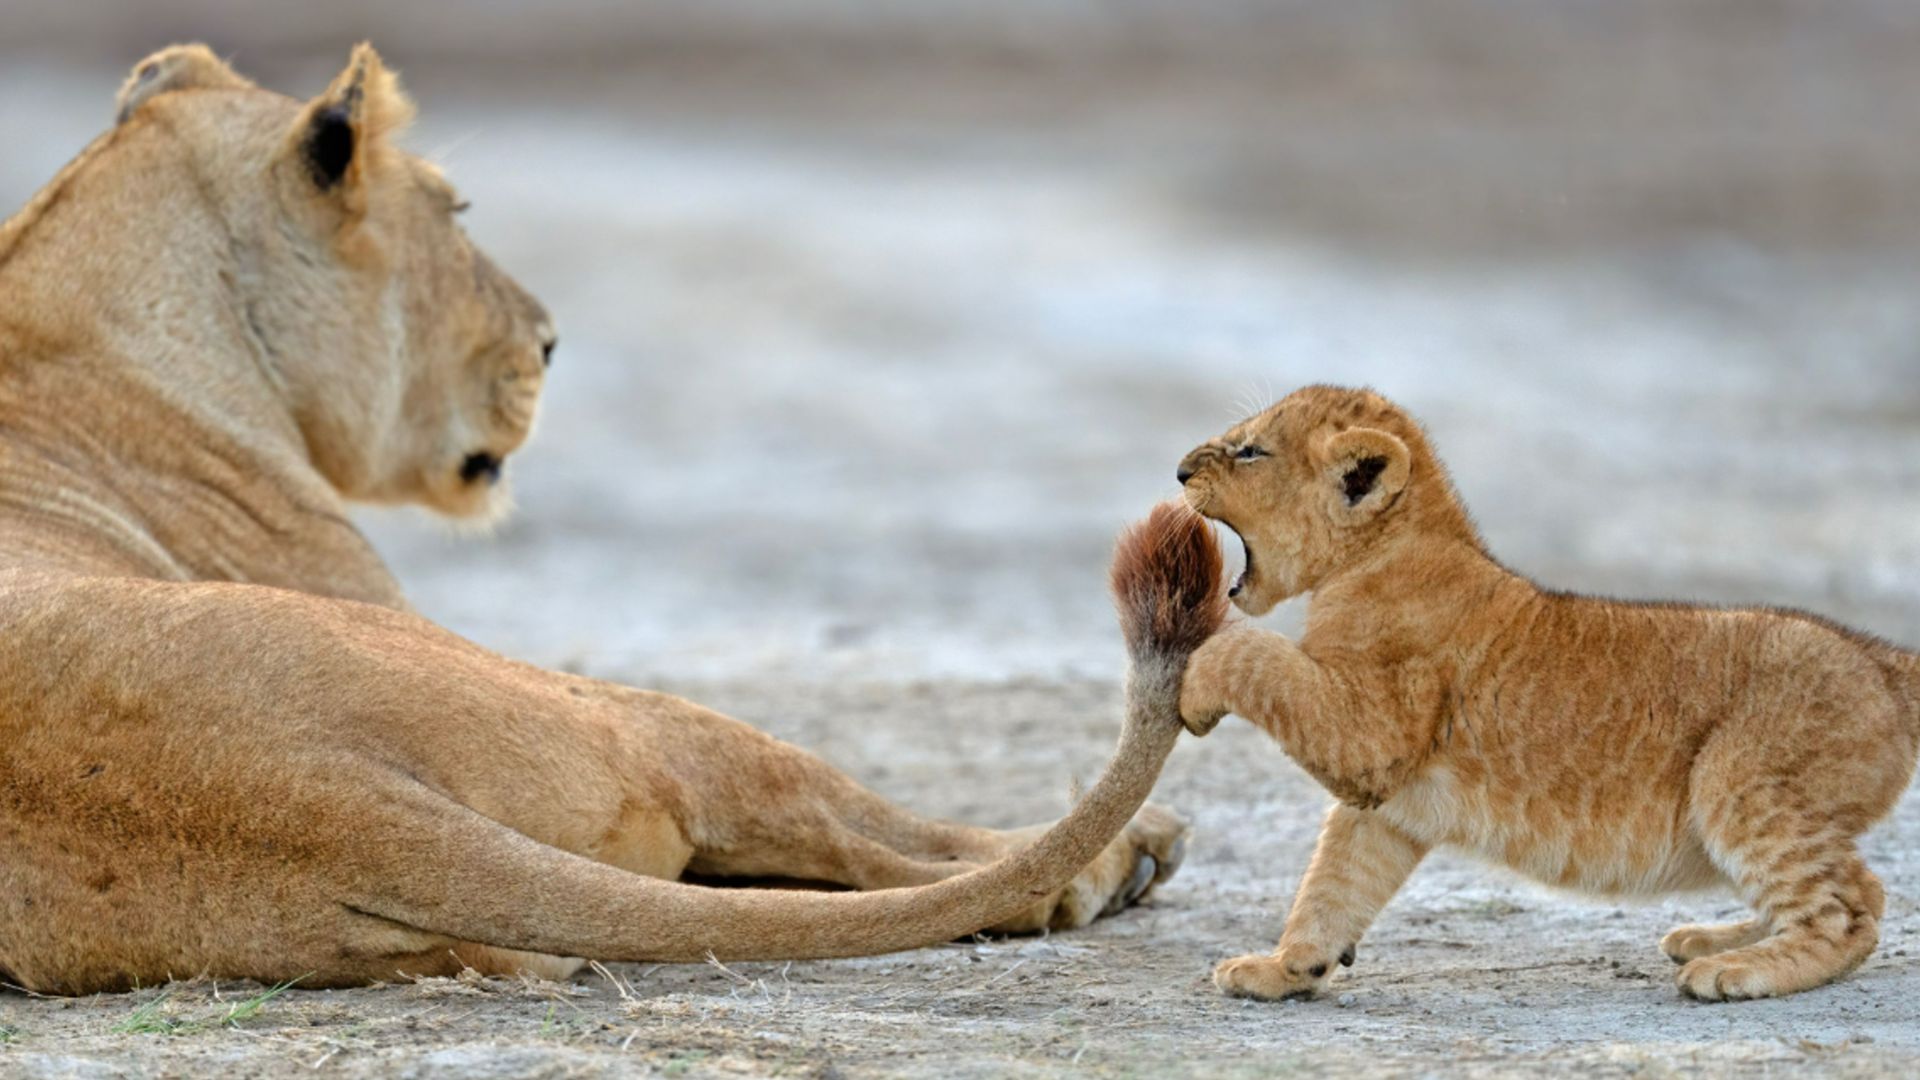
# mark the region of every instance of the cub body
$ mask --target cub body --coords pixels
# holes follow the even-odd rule
[[[1192,451],[1179,468],[1189,504],[1240,534],[1248,568],[1233,588],[1234,603],[1257,616],[1293,594],[1313,593],[1306,630],[1298,642],[1243,625],[1198,650],[1183,685],[1182,716],[1200,734],[1230,711],[1256,722],[1342,801],[1331,813],[1276,953],[1224,962],[1215,981],[1229,993],[1271,999],[1316,993],[1427,851],[1442,844],[1464,848],[1548,884],[1604,895],[1648,896],[1727,883],[1758,912],[1735,927],[1683,927],[1664,939],[1684,993],[1706,999],[1765,997],[1816,987],[1855,968],[1875,947],[1884,891],[1857,854],[1854,839],[1891,810],[1911,778],[1920,744],[1920,657],[1803,612],[1612,601],[1548,591],[1503,567],[1487,553],[1417,422],[1372,392],[1312,386]]]

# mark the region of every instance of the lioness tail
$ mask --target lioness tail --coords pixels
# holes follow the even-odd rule
[[[946,942],[1007,920],[1063,887],[1116,837],[1143,803],[1182,727],[1177,707],[1180,676],[1188,656],[1220,625],[1225,615],[1220,556],[1205,523],[1185,509],[1164,504],[1121,539],[1111,578],[1132,662],[1126,722],[1115,754],[1094,786],[1059,823],[1021,851],[968,873],[921,887],[848,893],[704,888],[642,877],[531,840],[415,783],[395,793],[395,876],[402,885],[385,895],[356,897],[348,905],[363,914],[466,941],[554,955],[628,961],[771,960],[865,955]],[[418,829],[423,812],[439,819],[434,832],[459,849],[448,853],[456,872],[406,873],[406,833]]]

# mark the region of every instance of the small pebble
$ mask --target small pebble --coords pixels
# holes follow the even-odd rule
[[[1341,1007],[1350,1007],[1356,1003],[1356,996],[1350,992],[1340,994],[1337,1000],[1337,1004]]]

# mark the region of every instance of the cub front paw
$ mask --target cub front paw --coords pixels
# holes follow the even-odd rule
[[[1180,700],[1180,711],[1183,724],[1194,736],[1205,736],[1215,728],[1226,714],[1230,711],[1220,699],[1220,695],[1209,684],[1206,676],[1190,665],[1182,680]]]
[[[1312,948],[1292,946],[1271,955],[1249,955],[1223,961],[1214,971],[1214,981],[1217,988],[1230,996],[1272,1001],[1315,996],[1325,985],[1338,960]]]
[[[1189,711],[1183,706],[1182,711],[1182,722],[1186,729],[1195,736],[1202,737],[1210,733],[1228,713],[1223,709],[1208,708]]]
[[[1227,692],[1230,672],[1241,644],[1256,632],[1244,627],[1230,627],[1215,634],[1196,650],[1189,659],[1181,680],[1179,706],[1184,727],[1197,736],[1207,735],[1226,714],[1234,711]]]

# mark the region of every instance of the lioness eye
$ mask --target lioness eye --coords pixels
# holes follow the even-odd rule
[[[1245,461],[1267,456],[1267,452],[1255,445],[1244,445],[1235,454],[1235,459]]]

